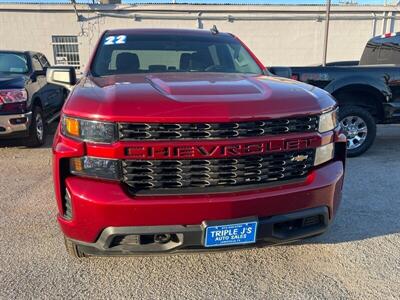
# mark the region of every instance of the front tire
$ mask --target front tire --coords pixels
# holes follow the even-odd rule
[[[39,106],[34,106],[32,112],[32,118],[31,123],[29,129],[29,134],[28,139],[26,145],[29,147],[38,147],[42,146],[45,142],[46,132],[46,126],[42,110]]]
[[[375,139],[376,135],[376,124],[374,118],[369,111],[361,107],[355,106],[344,106],[339,108],[339,112],[340,124],[343,131],[347,138],[347,156],[351,157],[355,157],[360,155],[367,151],[372,145]]]

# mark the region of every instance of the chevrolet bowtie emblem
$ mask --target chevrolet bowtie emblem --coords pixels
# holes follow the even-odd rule
[[[294,157],[290,160],[293,161],[300,162],[306,160],[308,157],[308,155],[298,155]]]

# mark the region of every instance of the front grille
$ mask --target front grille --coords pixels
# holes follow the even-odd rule
[[[307,175],[314,162],[314,155],[315,151],[311,149],[306,150],[280,153],[276,153],[260,156],[250,156],[234,158],[218,159],[172,160],[124,160],[122,164],[123,166],[123,180],[129,187],[131,191],[136,193],[141,191],[164,192],[186,189],[194,189],[198,188],[201,192],[215,188],[223,187],[225,191],[226,187],[243,187],[253,185],[261,185],[273,182],[301,178]]]
[[[239,137],[257,137],[267,135],[273,135],[289,133],[296,133],[315,132],[318,128],[318,116],[309,116],[307,117],[256,121],[242,122],[216,123],[139,123],[119,123],[119,139],[128,141],[131,140],[172,140],[195,139],[219,139]]]

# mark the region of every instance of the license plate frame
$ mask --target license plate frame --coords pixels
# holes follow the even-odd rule
[[[217,247],[238,246],[243,245],[252,244],[256,243],[257,236],[258,222],[257,218],[252,220],[240,221],[235,222],[234,220],[225,223],[213,224],[205,224],[203,238],[204,242],[204,246],[207,248]],[[251,232],[248,231],[251,229]]]

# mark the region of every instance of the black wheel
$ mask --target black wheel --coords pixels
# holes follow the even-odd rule
[[[87,257],[81,250],[80,252],[78,245],[77,245],[73,242],[65,237],[64,238],[65,246],[67,251],[69,255],[75,258],[83,258]]]
[[[27,143],[26,143],[28,147],[39,147],[43,145],[45,141],[46,133],[46,125],[43,116],[42,110],[39,106],[35,106],[33,109],[32,114],[32,118],[29,130],[29,134],[28,138]]]
[[[369,111],[363,108],[356,106],[343,106],[339,108],[339,112],[340,124],[343,131],[347,138],[347,155],[350,157],[354,157],[358,156],[362,154],[370,148],[374,141],[376,136],[376,124],[374,118]]]

